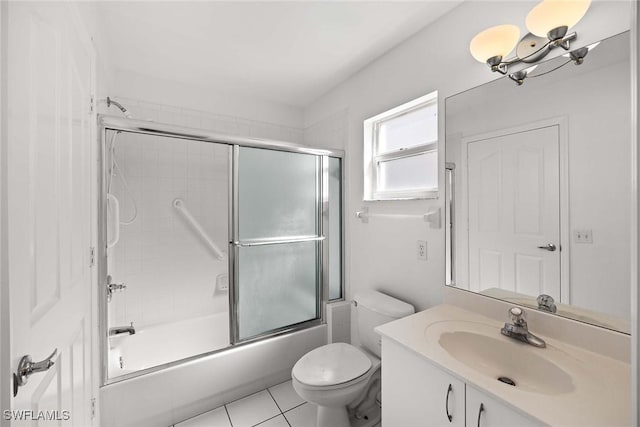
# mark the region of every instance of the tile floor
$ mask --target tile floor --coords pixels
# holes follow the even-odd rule
[[[250,427],[254,426],[267,427],[315,427],[316,413],[316,406],[306,402],[298,396],[290,380],[238,400],[175,425],[175,427]]]

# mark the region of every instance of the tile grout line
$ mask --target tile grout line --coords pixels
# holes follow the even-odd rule
[[[281,414],[285,420],[285,421],[289,427],[291,427],[291,425],[285,415],[277,401],[271,392],[269,388],[266,388],[267,391],[272,398],[280,412],[280,416]]]
[[[225,412],[227,415],[227,417],[229,421],[230,426],[233,427],[233,424],[231,420],[230,415],[227,408],[226,404],[222,406],[224,406]]]
[[[280,414],[284,414],[284,413],[280,407],[280,406],[275,398],[269,389],[269,388],[264,389],[266,390],[276,405],[276,406],[280,412]]]
[[[304,401],[301,403],[285,411],[283,411],[275,398],[268,387],[266,389],[256,392],[242,398],[236,400],[236,401],[241,400],[247,397],[266,391],[275,403],[277,408],[280,413],[273,416],[264,420],[259,423],[255,424],[253,427],[257,426],[265,422],[282,415],[288,425],[291,427],[291,424],[287,418],[285,414],[309,402]],[[227,406],[228,404],[223,405],[228,420],[231,427],[233,427],[233,423],[230,416]],[[187,419],[180,422],[183,422],[193,418],[197,417],[213,410],[211,410]],[[177,427],[175,425],[168,427]]]
[[[281,413],[279,414],[277,414],[258,423],[252,426],[252,427],[256,427],[268,421],[278,417],[282,415],[283,417],[285,416]],[[286,418],[285,419],[286,421]]]
[[[287,412],[293,411],[292,410],[304,405],[310,402],[304,401],[304,402],[297,405],[291,408],[284,412],[282,413],[285,414]]]

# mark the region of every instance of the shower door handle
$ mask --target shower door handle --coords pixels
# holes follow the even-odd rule
[[[234,241],[233,244],[239,247],[246,247],[259,246],[279,244],[285,244],[305,242],[320,241],[325,240],[325,236],[315,236],[311,237],[306,237],[286,239],[279,240],[273,239],[252,240],[244,241]]]

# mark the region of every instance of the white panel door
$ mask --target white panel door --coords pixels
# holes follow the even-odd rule
[[[63,3],[10,2],[8,10],[8,179],[8,252],[11,311],[11,364],[14,372],[22,356],[31,354],[34,362],[42,360],[58,349],[52,360],[55,364],[46,372],[33,374],[12,401],[12,417],[24,419],[10,425],[62,425],[91,426],[90,404],[92,383],[91,356],[91,273],[90,257],[91,235],[91,150],[95,119],[90,107],[94,56],[92,45],[73,8]]]
[[[499,288],[529,295],[548,294],[560,301],[560,213],[559,126],[549,126],[536,129],[471,142],[467,144],[469,252],[469,282],[471,290],[480,291],[491,288]],[[551,243],[553,250],[543,249]]]

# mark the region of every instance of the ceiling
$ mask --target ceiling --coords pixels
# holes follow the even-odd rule
[[[458,5],[462,1],[334,1],[246,2],[190,1],[102,2],[97,6],[108,56],[114,69],[133,72],[162,79],[184,82],[200,87],[302,107],[309,104],[376,58]]]

